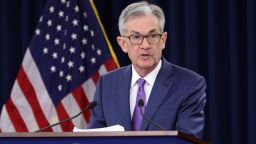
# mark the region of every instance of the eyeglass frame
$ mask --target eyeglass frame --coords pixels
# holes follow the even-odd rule
[[[131,44],[136,45],[141,45],[143,42],[145,37],[147,41],[149,44],[157,44],[160,40],[162,36],[163,33],[159,34],[158,32],[158,34],[154,34],[142,35],[131,35],[127,36],[123,35],[120,37],[123,37],[128,38]],[[142,36],[143,37],[140,43],[132,43],[130,38],[133,36]],[[160,36],[158,41],[154,43],[153,43],[148,40],[148,36],[151,36],[154,35]]]

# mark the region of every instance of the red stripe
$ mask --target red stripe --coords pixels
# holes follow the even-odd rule
[[[117,66],[114,60],[112,59],[105,61],[105,63],[104,64],[107,70],[107,71],[111,71],[117,68]]]
[[[79,106],[81,110],[86,107],[89,103],[89,102],[82,88],[83,87],[79,87],[75,89],[72,93],[74,97],[74,98]],[[89,122],[90,117],[91,113],[90,110],[88,110],[84,112],[83,115],[87,123]]]
[[[91,78],[93,81],[96,86],[98,80],[99,80],[100,75],[99,72],[96,72]]]
[[[69,117],[62,103],[60,102],[57,107],[57,113],[60,120],[61,121],[65,119],[69,118]],[[61,124],[61,127],[64,132],[72,132],[72,131],[74,127],[73,123],[70,121],[66,121],[66,122]]]
[[[19,112],[16,107],[13,103],[11,99],[9,99],[6,104],[6,106],[5,104],[6,110],[15,129],[17,133],[18,132],[28,132],[28,130],[25,124],[25,123],[22,118]]]
[[[41,128],[48,126],[49,124],[41,108],[37,98],[36,95],[35,91],[26,74],[23,68],[23,66],[20,67],[19,73],[17,77],[17,81],[25,97],[30,105],[34,115],[37,123],[40,129]],[[45,131],[50,132],[54,131],[51,129],[53,128],[50,128],[45,130]]]

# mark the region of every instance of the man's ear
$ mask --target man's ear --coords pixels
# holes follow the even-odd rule
[[[123,52],[127,53],[126,42],[124,38],[125,37],[118,36],[117,38],[117,42],[123,51]]]
[[[163,32],[162,34],[161,41],[162,45],[162,49],[166,48],[165,47],[166,42],[167,38],[167,32]]]

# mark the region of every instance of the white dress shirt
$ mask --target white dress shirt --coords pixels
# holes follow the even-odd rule
[[[132,118],[136,102],[136,100],[138,88],[137,80],[140,78],[141,78],[137,72],[136,71],[133,65],[132,66],[132,75],[131,79],[130,96],[130,106],[131,120]],[[162,63],[161,58],[160,61],[156,68],[144,77],[142,78],[147,81],[146,82],[144,86],[144,89],[146,98],[144,104],[145,102],[145,107],[147,103],[151,92],[156,78],[159,71],[161,67]]]

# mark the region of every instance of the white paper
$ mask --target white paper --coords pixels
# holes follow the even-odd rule
[[[113,125],[115,126],[111,126],[102,128],[88,129],[80,129],[75,127],[73,128],[73,132],[100,132],[115,131],[125,131],[123,126],[119,125]]]

